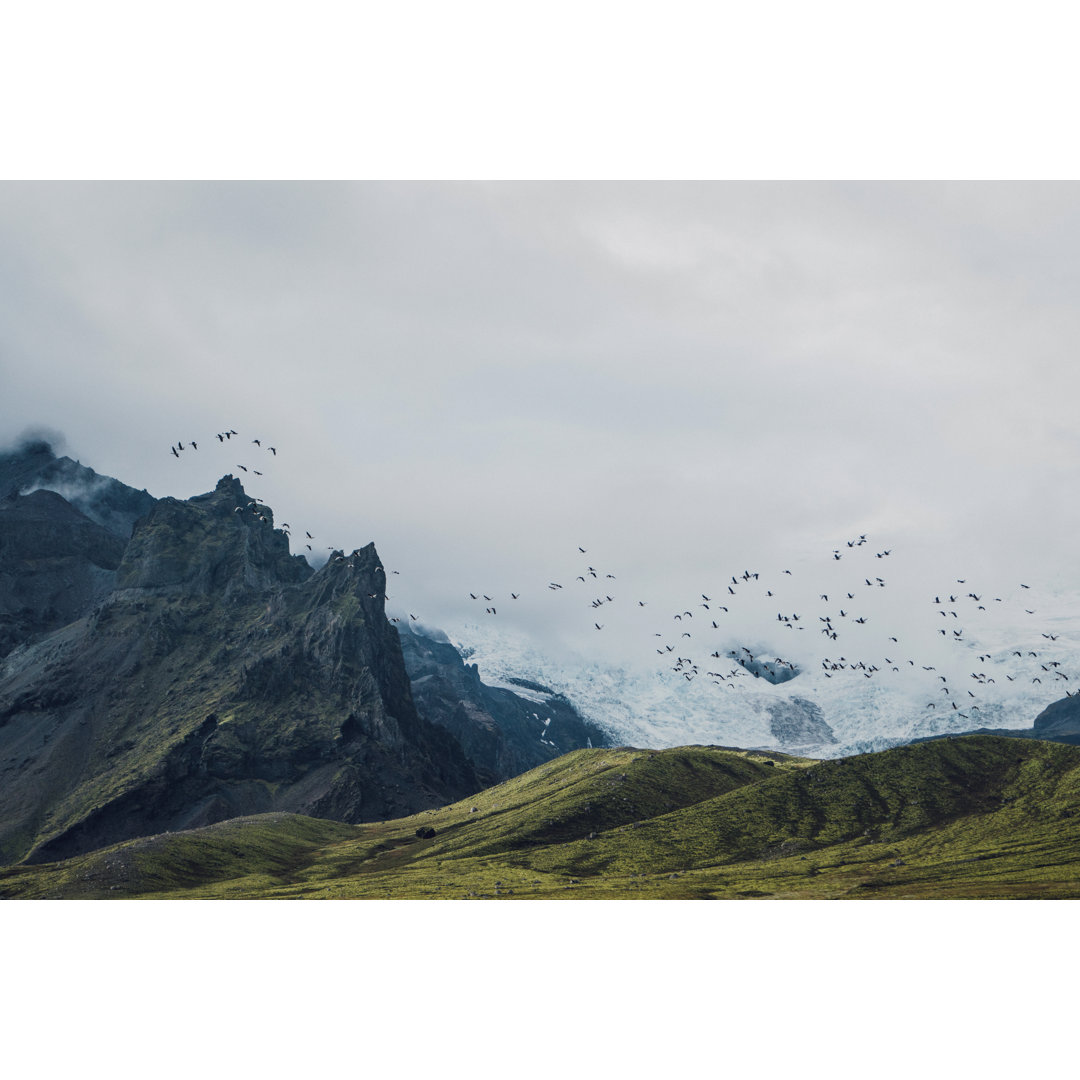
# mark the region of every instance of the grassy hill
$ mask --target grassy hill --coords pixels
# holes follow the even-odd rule
[[[443,898],[1023,898],[1080,897],[1080,748],[1045,742],[972,735],[826,762],[769,753],[696,746],[657,751],[622,748],[578,750],[461,802],[388,822],[348,825],[289,814],[266,814],[130,841],[61,862],[0,869],[0,897]]]

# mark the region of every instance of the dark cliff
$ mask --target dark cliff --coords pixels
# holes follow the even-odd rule
[[[574,749],[611,745],[603,729],[581,717],[568,700],[545,687],[522,683],[521,688],[529,698],[505,688],[489,687],[482,682],[476,665],[467,665],[454,647],[436,632],[421,631],[399,623],[401,640],[414,698],[422,715],[454,734],[486,784],[498,783]]]

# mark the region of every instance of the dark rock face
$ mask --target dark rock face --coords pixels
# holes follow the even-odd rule
[[[612,745],[604,730],[581,717],[567,700],[544,687],[521,681],[522,690],[533,690],[534,701],[506,689],[486,686],[481,680],[476,664],[467,665],[451,643],[437,632],[422,632],[398,623],[405,662],[417,708],[425,718],[453,733],[487,785],[498,783],[574,749]]]
[[[727,655],[752,675],[758,678],[762,678],[773,684],[779,684],[793,679],[800,673],[800,669],[791,662],[778,658],[769,659],[751,654],[745,647],[729,650]]]
[[[214,492],[184,501],[168,498],[157,501],[142,525],[132,536],[117,576],[116,588],[151,590],[159,594],[169,592],[184,596],[217,595],[227,601],[286,584],[300,582],[311,576],[312,570],[303,557],[290,555],[288,539],[282,531],[274,529],[271,509],[248,498],[240,482],[228,475],[220,480]]]
[[[787,749],[835,744],[837,740],[818,706],[807,700],[794,697],[788,700],[772,702],[767,705],[770,717],[770,730],[779,745]]]
[[[110,591],[126,544],[123,540],[91,520],[58,495],[44,489],[25,496],[13,495],[0,500],[0,658],[17,645],[35,640],[79,618]]]
[[[253,503],[233,477],[224,477],[214,492],[188,500],[155,500],[121,551],[106,541],[107,531],[57,497],[41,491],[18,500],[52,521],[67,520],[112,577],[110,592],[93,594],[74,620],[36,641],[26,640],[0,662],[0,862],[62,858],[126,838],[270,810],[286,810],[352,822],[398,816],[455,800],[483,786],[452,733],[421,718],[413,702],[398,636],[384,615],[385,575],[373,544],[347,556],[336,552],[318,572],[290,553],[268,507]]]
[[[1045,708],[1034,720],[1033,728],[1036,736],[1042,738],[1048,738],[1067,735],[1080,736],[1080,695],[1073,695],[1053,703]]]

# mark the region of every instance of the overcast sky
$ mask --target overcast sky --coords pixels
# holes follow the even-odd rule
[[[446,627],[485,613],[468,591],[498,598],[497,617],[546,641],[633,649],[618,636],[638,599],[664,612],[723,585],[734,571],[806,566],[808,582],[847,538],[863,533],[933,581],[971,573],[995,589],[1022,576],[1072,585],[1076,581],[1080,186],[1064,183],[415,183],[0,184],[0,437],[7,444],[35,425],[63,433],[70,456],[158,496],[200,494],[230,471],[294,529],[313,533],[315,554],[374,541],[394,577],[390,605]],[[620,590],[596,634],[590,596],[568,589],[587,564],[615,575]],[[169,446],[194,439],[200,448],[175,461]],[[213,436],[229,428],[240,434],[223,448]]]

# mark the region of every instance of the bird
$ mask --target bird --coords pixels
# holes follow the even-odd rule
[[[174,456],[178,459],[179,459],[179,455],[180,456],[175,447],[170,447],[171,451]]]
[[[276,458],[276,448],[274,447],[268,447],[268,448],[274,455]]]
[[[253,439],[252,442],[253,444],[258,445],[261,447],[261,443],[259,439]]]
[[[240,465],[236,466],[246,472],[249,470],[246,467],[242,465]]]

